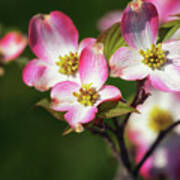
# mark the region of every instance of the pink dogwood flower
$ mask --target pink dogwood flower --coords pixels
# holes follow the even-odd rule
[[[27,40],[25,36],[18,32],[15,32],[14,31],[7,33],[0,41],[0,61],[1,63],[5,63],[16,59],[24,50],[27,44]]]
[[[172,20],[177,19],[177,17],[173,16],[180,13],[180,1],[178,0],[145,0],[146,2],[150,2],[154,4],[156,6],[159,16],[161,24],[162,23]]]
[[[122,15],[122,11],[118,10],[114,10],[114,11],[109,12],[106,14],[101,18],[99,20],[97,23],[97,29],[102,32],[103,31],[104,31],[109,28],[114,24],[120,22],[121,22]]]
[[[128,135],[131,141],[136,147],[136,161],[139,162],[155,140],[159,134],[159,132],[167,128],[173,123],[180,119],[180,103],[179,105],[180,99],[180,93],[167,93],[155,90],[156,89],[150,89],[151,96],[146,100],[144,104],[138,106],[137,108],[140,113],[141,114],[133,113],[130,117],[127,130],[128,130]],[[140,172],[142,176],[148,179],[157,179],[158,175],[163,174],[171,179],[176,179],[180,178],[179,168],[180,164],[179,151],[180,145],[179,141],[180,133],[180,128],[176,127],[172,133],[164,140],[154,153],[145,163],[142,167]]]
[[[40,14],[36,15],[31,19],[29,27],[29,43],[32,50],[37,57],[37,59],[34,59],[29,62],[24,69],[23,74],[23,79],[26,85],[33,86],[37,89],[41,91],[45,91],[54,86],[56,83],[68,80],[78,82],[79,80],[78,69],[80,57],[81,53],[84,48],[90,44],[95,42],[96,40],[92,38],[87,38],[81,41],[81,42],[78,46],[78,32],[72,21],[68,16],[61,12],[57,11],[53,11],[48,15],[44,15]]]
[[[180,1],[178,0],[145,0],[143,1],[150,2],[155,5],[158,11],[160,23],[164,23],[168,21],[176,19],[177,17],[173,16],[180,13]],[[97,23],[97,29],[101,31],[103,31],[109,28],[114,24],[121,21],[122,17],[122,13],[124,13],[120,10],[116,10],[106,13],[102,18],[101,17]]]
[[[109,85],[104,85],[108,77],[108,69],[107,64],[105,58],[103,54],[103,45],[98,43],[99,44],[94,44],[85,48],[82,52],[80,58],[79,70],[80,78],[80,83],[69,81],[62,82],[58,83],[55,87],[53,87],[51,91],[52,107],[54,110],[59,111],[66,112],[64,116],[66,120],[70,125],[76,132],[82,132],[82,124],[88,123],[94,119],[98,111],[97,106],[102,103],[106,101],[117,101],[121,99],[121,93],[119,89],[113,86]]]
[[[122,18],[122,22],[121,26],[122,34],[125,40],[130,47],[123,47],[118,49],[113,55],[110,60],[111,76],[115,77],[119,77],[123,79],[132,81],[147,78],[155,88],[164,91],[180,91],[180,41],[178,40],[167,41],[162,43],[157,44],[156,42],[158,31],[158,14],[156,9],[154,5],[150,3],[146,2],[141,2],[140,4],[136,4],[132,2],[125,10]]]

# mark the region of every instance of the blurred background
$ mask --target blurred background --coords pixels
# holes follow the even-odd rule
[[[41,93],[31,88],[27,87],[23,84],[21,76],[22,71],[14,62],[6,66],[6,72],[4,76],[0,78],[0,179],[5,180],[94,180],[113,180],[117,168],[117,164],[108,147],[102,139],[87,132],[80,134],[72,134],[64,137],[62,134],[66,126],[66,124],[55,119],[47,112],[43,109],[34,107],[34,104],[47,95],[46,93]],[[96,29],[96,21],[107,12],[111,10],[124,8],[128,1],[124,0],[112,0],[110,1],[100,0],[27,0],[0,0],[0,23],[7,27],[16,27],[27,34],[29,21],[32,16],[38,13],[48,13],[54,10],[58,10],[62,11],[71,17],[79,31],[80,39],[87,37],[97,37],[98,33]],[[125,98],[133,91],[134,83],[127,83],[123,82],[118,79],[110,79],[109,83],[118,85],[122,90]],[[25,56],[34,57],[28,47],[23,55]]]

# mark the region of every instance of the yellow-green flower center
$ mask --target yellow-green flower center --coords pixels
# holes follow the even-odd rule
[[[79,58],[77,52],[75,53],[70,52],[69,55],[65,55],[64,57],[60,56],[59,59],[56,64],[59,66],[59,72],[66,75],[75,75],[78,70],[79,60]]]
[[[158,69],[159,69],[165,64],[167,60],[166,58],[165,51],[162,50],[162,46],[163,45],[159,44],[156,46],[153,44],[152,43],[151,49],[148,49],[145,51],[141,49],[139,52],[143,57],[143,58],[142,62],[146,65],[153,70]]]
[[[155,132],[159,132],[166,129],[167,128],[173,123],[173,119],[172,115],[169,111],[164,109],[157,106],[154,106],[151,110],[149,114],[149,119],[148,124],[151,129]]]
[[[96,103],[99,98],[99,95],[95,88],[91,87],[93,85],[91,84],[87,84],[83,85],[81,89],[80,88],[79,92],[74,92],[73,94],[77,99],[77,101],[85,106],[92,106]]]

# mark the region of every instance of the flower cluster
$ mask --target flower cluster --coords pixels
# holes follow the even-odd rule
[[[180,91],[180,40],[178,40],[177,35],[172,36],[171,40],[160,42],[158,36],[159,24],[171,19],[170,15],[175,14],[179,11],[179,0],[178,0],[171,6],[172,1],[166,0],[163,6],[160,1],[146,0],[137,0],[130,3],[122,13],[115,13],[118,17],[118,21],[121,21],[121,32],[127,46],[118,47],[109,60],[105,55],[105,44],[97,38],[85,38],[79,43],[79,37],[77,29],[70,18],[62,12],[54,11],[47,15],[41,14],[36,15],[30,20],[28,37],[30,46],[36,58],[28,62],[23,71],[23,80],[26,85],[33,87],[40,91],[50,91],[51,106],[50,108],[57,112],[63,112],[65,120],[74,131],[81,132],[84,130],[84,125],[89,123],[96,119],[99,109],[99,105],[107,101],[112,101],[117,103],[123,101],[121,92],[117,87],[106,84],[107,80],[109,76],[123,79],[129,81],[145,81],[145,85],[139,90],[139,94],[147,96],[152,95],[145,101],[143,97],[139,104],[136,102],[132,103],[132,107],[140,113],[132,113],[128,115],[129,119],[127,131],[129,138],[136,148],[136,160],[138,163],[152,143],[157,137],[159,133],[163,131],[179,119],[180,103],[179,95]],[[180,131],[176,128],[171,135],[151,158],[144,165],[141,170],[141,174],[145,177],[157,177],[158,173],[156,169],[160,168],[162,172],[172,178],[180,178],[178,170],[179,160],[174,164],[172,158],[171,153],[176,154],[180,144],[175,142],[178,139]],[[113,21],[110,17],[110,22],[114,23],[115,17]],[[171,148],[167,145],[171,143]],[[162,157],[163,152],[166,155]]]
[[[98,110],[97,106],[105,101],[117,101],[121,99],[121,93],[119,89],[113,86],[108,85],[104,85],[108,77],[108,68],[106,60],[103,53],[103,44],[96,42],[96,39],[92,38],[85,38],[78,46],[78,32],[70,18],[61,12],[55,11],[47,15],[37,15],[32,18],[29,28],[29,43],[31,48],[38,58],[29,62],[24,69],[23,74],[23,80],[27,85],[32,86],[41,91],[51,89],[52,108],[57,111],[67,112],[64,117],[74,130],[81,132],[83,128],[82,124],[92,121],[95,117]]]

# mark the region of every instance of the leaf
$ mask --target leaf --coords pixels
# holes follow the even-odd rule
[[[168,22],[162,25],[161,26],[159,31],[159,35],[158,42],[160,42],[167,41],[180,27],[180,20],[174,20],[169,22]]]
[[[108,118],[106,119],[116,117],[127,114],[128,113],[133,112],[137,112],[138,114],[138,111],[134,108],[127,104],[122,102],[118,102],[118,103],[111,104],[112,105],[114,106],[111,106],[111,108],[108,109],[108,107],[110,107],[110,104],[107,104],[105,102],[102,107],[99,108],[100,111],[97,116],[100,118]],[[107,105],[108,106],[107,109],[103,108]],[[111,103],[113,103],[112,101]]]
[[[63,136],[65,136],[75,131],[71,128],[73,127],[68,126],[64,131],[63,134]]]
[[[51,104],[48,99],[45,98],[45,99],[40,100],[37,104],[36,102],[36,106],[38,106],[44,108],[46,110],[57,119],[63,121],[65,121],[64,116],[64,112],[59,112],[55,111],[51,108]]]
[[[180,13],[176,14],[171,16],[180,17]]]
[[[122,36],[120,27],[120,23],[117,23],[115,24],[111,27],[101,34],[99,36],[97,40],[97,42],[100,42],[104,44],[104,53],[106,57],[107,61],[109,61],[110,57],[114,54],[116,50],[125,45],[125,42]]]
[[[21,57],[17,59],[16,58],[15,62],[19,67],[20,69],[24,68],[24,67],[29,61],[30,60],[26,57]]]
[[[180,19],[176,20],[173,20],[166,23],[162,24],[160,28],[169,28],[180,24]]]
[[[180,27],[180,25],[177,25],[173,27],[168,31],[163,39],[163,41],[167,41],[169,38],[170,40],[170,38]]]

